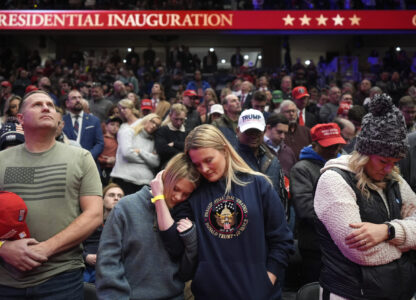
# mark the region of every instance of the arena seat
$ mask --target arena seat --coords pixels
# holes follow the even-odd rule
[[[319,282],[314,282],[306,284],[299,289],[296,296],[296,300],[319,300],[319,293],[320,287]]]
[[[84,282],[84,299],[87,300],[96,300],[98,299],[96,293],[96,288],[94,284],[90,283]]]

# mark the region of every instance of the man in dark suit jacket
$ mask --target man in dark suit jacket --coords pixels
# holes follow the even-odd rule
[[[298,109],[298,121],[299,125],[304,126],[311,128],[317,124],[317,119],[315,115],[307,111],[306,109],[310,96],[305,86],[296,86],[292,91],[292,99],[296,105]]]
[[[241,107],[244,109],[251,108],[251,99],[253,95],[252,91],[253,89],[253,84],[249,81],[243,81],[241,85],[241,93],[239,97],[240,99]]]
[[[240,54],[241,49],[239,47],[237,48],[236,49],[236,53],[234,53],[231,57],[230,61],[231,65],[234,69],[237,69],[244,65],[244,59],[241,53]]]
[[[93,157],[96,162],[104,147],[103,133],[102,132],[100,122],[98,118],[92,115],[83,112],[82,101],[82,95],[76,90],[72,90],[68,95],[66,102],[67,110],[70,112],[63,117],[65,124],[63,130],[69,139],[77,141],[83,148],[91,152]],[[75,130],[77,126],[79,130]]]

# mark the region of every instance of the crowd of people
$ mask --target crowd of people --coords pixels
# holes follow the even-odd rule
[[[166,57],[166,61],[161,61],[150,43],[145,51],[139,52],[134,48],[130,48],[126,54],[122,54],[118,48],[112,51],[100,50],[72,51],[68,56],[54,59],[42,58],[37,50],[22,49],[19,53],[5,47],[0,53],[0,79],[3,83],[2,99],[0,109],[3,115],[5,101],[12,93],[22,97],[27,87],[34,85],[53,94],[55,103],[62,106],[68,92],[73,88],[77,88],[87,100],[100,97],[91,87],[98,84],[102,85],[103,96],[115,104],[117,100],[123,99],[130,93],[133,100],[151,98],[156,91],[152,91],[153,83],[158,81],[162,87],[163,97],[170,102],[177,102],[185,90],[196,90],[202,101],[203,92],[208,88],[213,88],[217,98],[225,86],[235,91],[241,90],[240,84],[244,81],[249,81],[253,86],[250,90],[266,87],[271,91],[282,90],[286,95],[284,77],[291,76],[293,86],[305,86],[312,92],[312,101],[317,102],[321,94],[326,94],[332,85],[347,89],[355,95],[359,105],[367,97],[369,88],[376,86],[391,96],[396,104],[401,96],[405,95],[408,88],[415,85],[416,63],[416,56],[409,54],[406,50],[390,48],[383,53],[373,50],[368,55],[367,60],[354,67],[351,55],[328,62],[322,55],[317,63],[310,59],[307,66],[299,59],[292,63],[290,57],[290,52],[286,50],[285,61],[281,67],[275,68],[264,66],[248,65],[240,48],[236,48],[235,52],[230,54],[230,70],[219,68],[219,62],[215,50],[211,49],[203,58],[191,52],[190,46],[178,45],[172,47]],[[367,87],[360,87],[360,81],[368,78]],[[359,89],[365,89],[361,94]]]
[[[398,64],[400,54],[379,62],[379,71],[357,83],[348,80],[324,78],[325,86],[319,86],[320,69],[298,63],[275,74],[241,68],[238,48],[231,71],[226,74],[223,88],[204,77],[197,65],[192,66],[192,78],[186,78],[182,66],[183,53],[172,53],[173,71],[157,61],[150,46],[140,70],[134,48],[124,63],[113,55],[78,57],[79,61],[47,61],[42,67],[36,55],[28,56],[25,66],[9,73],[1,82],[0,173],[0,190],[14,193],[0,193],[5,201],[15,201],[23,232],[17,229],[16,221],[0,225],[0,295],[7,297],[39,297],[49,299],[81,298],[83,281],[95,283],[99,299],[184,299],[185,281],[192,280],[192,292],[196,299],[280,299],[284,288],[298,288],[304,284],[319,281],[324,299],[410,299],[415,292],[413,282],[416,276],[411,254],[415,248],[416,176],[413,168],[416,128],[416,93],[411,66]],[[301,255],[300,268],[290,262],[297,249]]]

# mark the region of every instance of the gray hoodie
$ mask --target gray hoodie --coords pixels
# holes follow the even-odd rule
[[[171,260],[160,237],[154,205],[150,200],[152,196],[148,186],[144,186],[140,191],[122,198],[113,209],[106,221],[101,237],[97,256],[96,275],[97,294],[99,299],[119,300],[126,299],[183,299],[184,282],[179,279],[180,263]],[[185,257],[196,261],[197,243],[195,225],[191,230],[180,235],[185,245]]]

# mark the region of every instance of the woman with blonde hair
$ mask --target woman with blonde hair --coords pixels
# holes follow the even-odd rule
[[[134,193],[140,189],[144,184],[149,184],[159,166],[160,160],[155,150],[154,139],[154,134],[161,124],[161,117],[153,113],[141,118],[140,122],[134,122],[132,126],[125,126],[120,129],[117,135],[117,139],[118,145],[115,164],[111,173],[112,181],[120,185],[126,195]]]
[[[203,178],[199,187],[191,196],[188,201],[176,207],[174,213],[175,219],[189,218],[195,221],[198,235],[198,263],[192,285],[192,290],[196,299],[281,299],[281,288],[278,280],[283,276],[293,244],[292,235],[287,225],[284,210],[280,200],[269,179],[261,173],[253,171],[236,152],[228,141],[216,127],[206,124],[197,127],[189,133],[185,141],[185,152]],[[167,239],[173,243],[175,237],[171,234]]]
[[[128,99],[123,99],[118,102],[118,109],[121,117],[123,121],[127,123],[127,125],[133,126],[137,125],[135,123],[139,121],[140,116],[140,112],[136,109],[134,104],[132,100]],[[124,122],[123,125],[125,125]]]
[[[177,300],[184,299],[184,282],[190,279],[192,271],[192,262],[197,254],[196,228],[190,220],[182,220],[177,223],[165,223],[172,231],[177,232],[186,249],[182,255],[172,259],[162,242],[160,231],[165,229],[157,222],[160,218],[159,213],[154,206],[162,205],[168,210],[187,199],[198,184],[200,176],[184,153],[174,156],[162,173],[157,176],[161,179],[152,183],[151,189],[147,185],[134,194],[122,198],[114,208],[108,217],[101,236],[98,252],[97,273],[97,294],[99,299],[168,299]]]
[[[401,176],[395,164],[406,155],[408,146],[406,138],[406,126],[402,113],[394,106],[390,97],[384,94],[375,96],[369,105],[369,113],[363,118],[362,129],[357,137],[356,150],[352,155],[345,155],[327,162],[321,172],[322,174],[318,182],[314,199],[314,207],[317,217],[316,227],[320,240],[322,255],[322,266],[320,275],[321,299],[386,299],[409,300],[414,294],[416,289],[414,284],[416,276],[414,260],[410,251],[416,249],[416,195]]]

